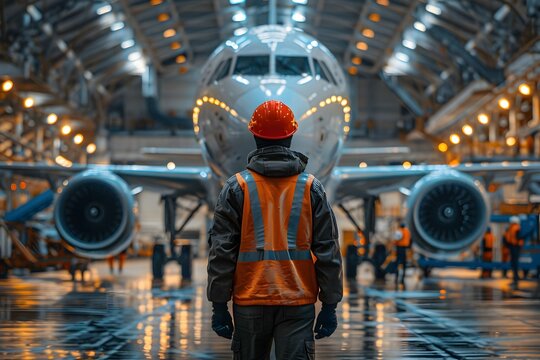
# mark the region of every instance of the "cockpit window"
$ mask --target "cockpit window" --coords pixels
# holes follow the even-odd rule
[[[316,75],[318,75],[324,80],[328,82],[330,82],[337,86],[337,83],[331,72],[325,63],[316,59],[314,59],[315,71]]]
[[[220,64],[220,66],[217,71],[215,76],[215,80],[213,81],[218,81],[222,79],[228,75],[232,60],[231,57],[224,62]]]
[[[238,56],[236,62],[234,70],[234,75],[265,75],[269,74],[269,55],[261,55],[259,56]]]
[[[208,82],[209,84],[222,79],[228,75],[232,60],[230,57],[229,59],[222,61],[218,66],[215,71],[213,75]]]
[[[331,82],[330,81],[323,70],[318,60],[317,59],[313,59],[314,63],[314,67],[315,73],[316,76],[320,76],[321,79],[326,81],[329,82]]]
[[[308,58],[299,56],[276,56],[276,73],[280,75],[291,76],[300,76],[304,77],[311,74]]]

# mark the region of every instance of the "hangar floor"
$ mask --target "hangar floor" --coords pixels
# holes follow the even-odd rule
[[[51,272],[0,280],[0,359],[56,359],[60,358],[133,359],[230,359],[229,342],[214,335],[210,327],[210,307],[205,298],[205,265],[202,260],[195,263],[196,277],[192,286],[180,288],[179,268],[174,264],[168,265],[166,278],[162,287],[152,288],[148,259],[128,261],[123,275],[110,276],[105,263],[94,264],[84,283],[72,283],[66,273]],[[340,327],[331,338],[317,341],[317,353],[319,359],[472,359],[497,358],[528,359],[540,357],[540,302],[536,283],[524,282],[522,292],[509,293],[506,280],[483,281],[474,279],[476,274],[453,270],[444,274],[444,278],[433,278],[420,282],[411,277],[407,283],[410,290],[395,292],[390,283],[361,287],[357,296],[347,295],[339,308]]]

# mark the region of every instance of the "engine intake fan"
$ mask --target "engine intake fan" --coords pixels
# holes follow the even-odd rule
[[[407,220],[416,246],[421,250],[431,255],[446,256],[459,253],[469,248],[472,244],[483,236],[489,220],[489,207],[485,192],[481,184],[469,176],[454,170],[448,170],[430,174],[421,179],[415,184],[408,202],[408,209]]]
[[[129,188],[123,180],[113,173],[93,170],[88,170],[73,177],[57,198],[54,212],[56,227],[61,236],[76,255],[96,259],[100,259],[119,253],[127,248],[132,240],[135,217],[133,211],[134,200]]]

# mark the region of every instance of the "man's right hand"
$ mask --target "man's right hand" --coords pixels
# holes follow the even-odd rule
[[[228,310],[227,303],[219,303],[213,302],[212,328],[216,334],[220,336],[228,339],[232,339],[234,328],[231,316]]]

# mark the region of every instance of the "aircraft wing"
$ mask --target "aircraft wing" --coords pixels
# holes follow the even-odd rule
[[[5,162],[0,164],[0,173],[4,173],[44,179],[51,181],[66,179],[87,170],[93,170],[113,173],[124,179],[130,186],[143,186],[143,188],[158,191],[174,191],[180,194],[190,194],[202,198],[207,198],[211,173],[209,167],[180,167],[170,170],[165,167],[132,165],[94,165],[74,164],[69,167],[36,163],[13,163]]]
[[[492,183],[509,183],[518,182],[520,190],[532,189],[536,183],[540,181],[540,163],[536,162],[507,163],[503,162],[495,164],[490,163],[472,164],[466,164],[457,166],[437,165],[424,165],[412,166],[406,170],[403,166],[372,166],[364,168],[354,167],[336,167],[327,186],[327,191],[334,202],[341,202],[355,198],[360,198],[392,191],[396,191],[402,188],[409,189],[421,178],[431,173],[452,170],[472,176],[482,181],[486,186]]]

